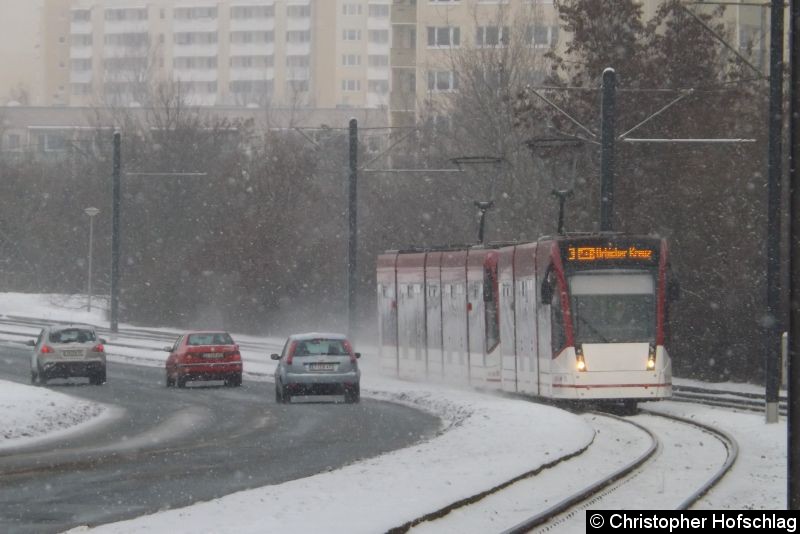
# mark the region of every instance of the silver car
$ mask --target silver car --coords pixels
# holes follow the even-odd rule
[[[28,341],[28,345],[33,347],[31,362],[31,384],[46,384],[50,378],[87,377],[92,385],[100,385],[106,382],[106,365],[105,340],[97,337],[94,327],[86,325],[60,325],[43,328],[36,341]]]
[[[352,345],[344,335],[325,333],[294,334],[288,338],[281,354],[272,354],[271,358],[279,362],[274,374],[276,403],[289,403],[294,395],[322,394],[333,395],[344,394],[345,402],[356,403],[360,401],[360,372],[357,361],[361,354],[353,351]]]

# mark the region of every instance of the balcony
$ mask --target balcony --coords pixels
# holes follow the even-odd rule
[[[390,16],[392,24],[407,24],[416,25],[417,17],[417,9],[416,5],[398,4],[393,4],[391,7],[391,14]]]
[[[83,34],[83,35],[92,33],[92,26],[90,21],[71,21],[70,26],[70,33],[73,34]]]
[[[211,44],[189,44],[183,45],[175,44],[173,47],[173,57],[206,57],[217,56],[219,51],[218,44],[215,43]]]
[[[367,21],[367,30],[388,30],[391,26],[389,18],[376,18],[370,17]]]
[[[173,32],[177,33],[190,32],[216,32],[218,28],[217,18],[201,18],[199,19],[173,19]]]
[[[70,59],[87,59],[93,57],[93,46],[91,45],[82,46],[78,45],[70,45]]]
[[[269,80],[274,79],[274,68],[231,68],[229,72],[229,79],[232,81],[243,81],[248,80],[252,81]]]
[[[286,27],[287,31],[306,31],[310,30],[312,26],[310,18],[287,18],[286,23]]]
[[[90,83],[92,80],[93,70],[88,70],[76,71],[74,70],[70,72],[70,83],[76,83],[83,84]]]
[[[146,45],[138,46],[114,45],[104,45],[103,50],[103,57],[140,57],[142,58],[147,57],[148,49]]]
[[[274,43],[230,43],[230,56],[254,56],[273,55],[275,50]]]
[[[369,67],[367,71],[367,78],[371,80],[389,80],[390,76],[390,69],[387,67],[381,67],[377,68],[373,67]]]
[[[311,50],[311,42],[306,42],[304,43],[286,43],[286,55],[306,55],[310,54]]]
[[[216,69],[173,69],[173,78],[175,81],[186,82],[210,82],[217,81],[218,78]]]
[[[260,18],[258,19],[232,19],[230,22],[230,32],[239,31],[274,31],[275,27],[275,18]]]
[[[416,67],[416,49],[412,48],[391,48],[390,66],[395,67]]]
[[[105,20],[104,31],[107,34],[132,33],[147,33],[149,28],[148,25],[148,20],[127,20],[119,21]]]
[[[414,93],[408,92],[394,91],[390,93],[389,103],[391,111],[415,112],[416,97]]]

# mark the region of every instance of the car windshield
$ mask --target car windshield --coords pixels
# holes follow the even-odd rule
[[[49,336],[49,341],[52,343],[83,343],[96,341],[95,333],[91,330],[70,328],[51,332]]]
[[[298,341],[294,356],[332,355],[347,355],[348,351],[345,347],[343,340],[329,339],[316,339],[312,340]]]
[[[187,339],[187,345],[193,346],[212,345],[230,345],[234,343],[231,337],[228,333],[200,333],[196,334],[190,334]]]

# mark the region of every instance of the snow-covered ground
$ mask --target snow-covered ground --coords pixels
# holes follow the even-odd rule
[[[92,532],[265,532],[277,529],[334,532],[380,532],[562,458],[590,444],[595,434],[585,419],[555,409],[495,395],[434,385],[403,382],[378,376],[370,362],[372,355],[362,350],[362,395],[403,403],[431,412],[443,420],[442,430],[437,437],[413,446],[332,471],[278,485],[240,492],[215,500],[92,529]],[[761,415],[665,402],[647,406],[692,418],[724,429],[740,442],[740,458],[731,474],[701,502],[701,508],[756,509],[785,508],[786,466],[786,424],[766,425]],[[65,298],[12,294],[0,298],[0,315],[42,318],[106,325],[101,312],[89,314]],[[141,341],[117,336],[109,341],[112,362],[116,360],[161,366],[167,354],[158,350],[164,343],[152,343],[152,349],[126,348],[118,345],[142,345]],[[13,385],[26,393],[16,393],[30,403],[50,409],[55,420],[75,401],[66,396],[46,397],[53,392],[43,388]],[[242,351],[246,371],[258,380],[271,373],[274,365],[265,353]],[[0,423],[14,417],[14,427],[26,427],[32,419],[16,403],[4,404],[0,395]],[[239,342],[253,341],[279,348],[283,340],[250,338],[233,335]],[[548,490],[561,490],[569,476],[553,477]],[[499,511],[485,506],[486,521],[490,524]],[[752,386],[729,384],[725,388],[750,390]],[[555,468],[568,468],[568,462]],[[19,440],[6,438],[9,443]]]

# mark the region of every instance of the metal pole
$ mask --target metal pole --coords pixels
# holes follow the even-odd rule
[[[601,117],[601,203],[600,226],[601,231],[613,231],[614,173],[615,129],[615,113],[616,75],[613,68],[607,68],[603,71]]]
[[[90,223],[89,236],[89,245],[88,268],[88,296],[87,311],[91,312],[92,294],[92,268],[93,246],[93,224],[94,216],[90,215],[89,218]]]
[[[768,423],[778,422],[778,413],[780,339],[782,320],[780,306],[780,253],[781,231],[782,125],[784,21],[784,9],[783,0],[772,0],[770,38],[770,77],[768,167],[767,231],[767,318],[765,326],[766,388],[766,419]]]
[[[349,121],[349,166],[348,195],[349,233],[348,260],[348,278],[347,282],[348,304],[348,335],[352,338],[354,333],[353,328],[356,312],[357,268],[357,184],[358,128],[358,121],[354,118]]]
[[[119,287],[120,236],[120,180],[121,158],[121,136],[119,132],[115,132],[113,139],[113,164],[112,187],[112,241],[111,264],[111,277],[110,328],[111,332],[118,333]]]
[[[790,154],[790,201],[789,246],[790,268],[789,298],[790,302],[789,341],[789,377],[788,381],[787,456],[787,505],[790,510],[800,510],[800,437],[797,432],[800,427],[800,358],[800,352],[796,340],[800,340],[800,179],[797,172],[800,161],[800,85],[800,67],[797,62],[800,57],[800,0],[791,0],[790,31],[791,68],[790,95],[789,101],[790,109],[789,132]]]

